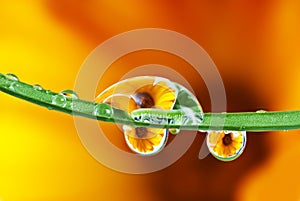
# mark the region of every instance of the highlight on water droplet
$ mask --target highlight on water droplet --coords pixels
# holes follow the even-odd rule
[[[75,99],[79,99],[79,97],[75,91],[71,90],[64,90],[61,92],[59,93],[65,96],[65,97]]]
[[[43,90],[43,87],[42,86],[38,84],[34,84],[33,87],[35,90],[39,91]]]
[[[103,117],[111,118],[113,114],[113,111],[110,105],[103,103],[101,104],[96,104],[94,108],[93,115]]]
[[[11,73],[8,73],[5,75],[6,77],[7,78],[14,81],[19,81],[19,79],[16,75]]]
[[[231,161],[235,159],[241,155],[245,148],[246,144],[246,131],[225,131],[221,130],[223,131],[208,131],[207,141],[207,145],[211,154],[216,158],[222,161]]]
[[[264,110],[257,110],[256,113],[266,113],[268,111]]]
[[[56,94],[58,95],[54,95],[52,98],[52,104],[54,104],[58,106],[65,107],[67,104],[66,98],[65,96],[61,94]]]

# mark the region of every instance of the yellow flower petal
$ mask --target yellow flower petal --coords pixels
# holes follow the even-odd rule
[[[163,140],[163,135],[156,135],[156,136],[149,139],[149,140],[154,146],[158,146],[161,142],[162,138]]]

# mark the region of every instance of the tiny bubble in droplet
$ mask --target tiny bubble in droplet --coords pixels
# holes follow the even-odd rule
[[[15,74],[9,73],[5,75],[6,77],[7,78],[14,81],[19,81],[19,79]]]
[[[38,84],[34,84],[33,87],[35,90],[39,91],[43,90],[43,87],[42,86]]]
[[[71,90],[65,90],[60,93],[61,94],[65,96],[65,97],[75,99],[79,99],[79,97],[75,91]]]

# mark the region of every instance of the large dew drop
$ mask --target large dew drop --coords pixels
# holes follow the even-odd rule
[[[143,108],[156,108],[167,110],[171,110],[175,103],[177,96],[178,90],[175,84],[169,80],[161,77],[145,76],[139,76],[123,80],[111,86],[104,91],[97,97],[95,102],[100,103],[106,103],[114,107],[125,111],[131,114],[135,110]],[[168,129],[133,127],[131,126],[123,126],[123,130],[126,144],[132,151],[141,155],[151,155],[159,153],[164,147],[168,138]],[[94,114],[99,113],[95,110]]]
[[[214,157],[222,161],[231,161],[235,159],[241,155],[245,148],[246,144],[246,131],[208,131],[207,141],[207,145],[209,149],[209,150]]]

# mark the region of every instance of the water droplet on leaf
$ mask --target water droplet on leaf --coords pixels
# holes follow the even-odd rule
[[[65,107],[67,103],[66,98],[65,96],[61,94],[57,94],[58,95],[54,95],[52,98],[52,104],[54,104],[58,106]]]
[[[5,75],[8,79],[15,81],[19,81],[19,78],[15,75],[11,73],[9,73]]]
[[[35,90],[39,91],[43,90],[43,87],[42,86],[38,84],[34,84],[33,87]]]
[[[75,99],[79,99],[79,97],[75,91],[71,90],[65,90],[60,93],[61,94],[65,96],[65,97]]]
[[[148,156],[156,154],[160,152],[164,147],[167,141],[168,137],[168,133],[167,129],[158,129],[146,128],[140,127],[136,128],[128,126],[123,126],[125,141],[129,148],[136,153],[141,155]]]
[[[111,118],[113,114],[113,111],[110,105],[106,104],[102,103],[104,104],[96,104],[94,108],[93,115],[102,117],[106,117]]]
[[[9,89],[15,92],[20,85],[18,82],[14,82],[10,84],[12,85],[9,86]]]
[[[256,113],[266,113],[268,111],[262,110],[257,110]]]
[[[209,150],[214,157],[222,161],[231,161],[235,159],[241,155],[245,148],[246,144],[246,131],[208,131],[207,141],[207,145],[209,149]]]
[[[170,133],[173,134],[178,134],[180,131],[180,129],[176,128],[173,128],[169,129]]]

